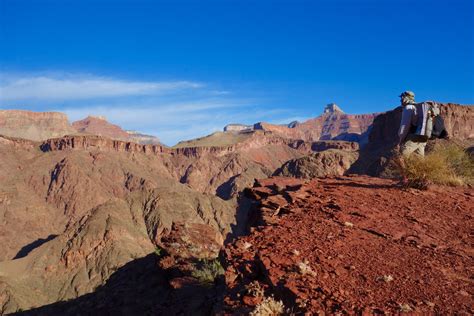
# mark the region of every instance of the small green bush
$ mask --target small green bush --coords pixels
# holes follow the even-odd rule
[[[162,257],[164,253],[163,249],[159,248],[161,247],[156,247],[154,252],[160,259],[161,255]]]
[[[218,277],[224,274],[224,270],[221,264],[218,259],[208,260],[204,259],[195,264],[195,268],[192,272],[192,276],[197,279],[203,284],[212,285]]]

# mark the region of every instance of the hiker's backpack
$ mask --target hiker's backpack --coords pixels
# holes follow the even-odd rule
[[[413,133],[417,141],[421,142],[425,142],[429,139],[440,138],[446,138],[448,134],[445,127],[444,121],[440,114],[440,110],[438,104],[434,102],[423,102],[415,104],[417,116],[418,116],[417,125],[413,127]]]
[[[433,127],[431,135],[431,139],[439,138],[443,139],[448,137],[448,134],[445,125],[444,120],[441,115],[437,114],[433,119]]]

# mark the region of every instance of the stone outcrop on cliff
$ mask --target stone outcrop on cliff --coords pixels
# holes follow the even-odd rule
[[[0,110],[0,135],[15,137],[39,141],[50,138],[59,137],[69,134],[73,134],[77,131],[71,127],[65,114],[57,112],[36,112],[21,110]]]
[[[353,151],[352,152],[348,151],[333,149],[323,151],[314,153],[310,155],[300,158],[291,160],[282,165],[274,174],[276,176],[297,177],[296,178],[312,179],[317,177],[336,176],[340,176],[344,174],[358,158],[358,153]]]

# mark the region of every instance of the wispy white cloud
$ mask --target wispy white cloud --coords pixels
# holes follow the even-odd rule
[[[105,116],[109,122],[116,124],[127,130],[135,130],[157,136],[166,144],[172,145],[182,140],[191,139],[222,130],[224,126],[230,123],[252,124],[259,121],[276,122],[283,122],[284,118],[296,115],[289,109],[278,107],[262,107],[262,98],[254,99],[241,92],[232,91],[208,83],[204,84],[192,81],[143,81],[119,79],[93,75],[42,73],[44,74],[10,75],[2,74],[0,80],[0,106],[11,105],[15,108],[26,108],[38,111],[57,111],[66,113],[71,122],[82,119],[90,115],[98,115]]]
[[[43,76],[11,77],[3,75],[4,79],[0,82],[0,100],[6,101],[11,100],[39,99],[50,100],[72,100],[129,96],[156,95],[183,90],[200,88],[204,84],[188,81],[130,81],[104,77],[71,75],[65,77]]]

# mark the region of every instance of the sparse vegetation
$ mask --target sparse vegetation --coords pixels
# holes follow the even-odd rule
[[[248,294],[254,297],[263,297],[264,295],[264,290],[260,285],[258,281],[253,281],[245,287],[247,291]]]
[[[307,275],[316,276],[316,272],[312,270],[311,266],[310,266],[308,261],[306,259],[305,261],[298,263],[297,266],[300,273],[300,274],[305,275]]]
[[[400,312],[407,312],[405,313],[409,312],[413,311],[413,310],[409,304],[399,304],[399,308]]]
[[[455,144],[445,144],[441,145],[436,145],[424,158],[417,155],[412,155],[403,159],[400,165],[400,174],[406,178],[406,186],[421,189],[425,189],[431,184],[437,184],[455,186],[470,184],[474,184],[474,159],[461,147]]]
[[[284,305],[282,301],[276,301],[273,296],[272,296],[265,298],[261,303],[256,306],[255,310],[250,313],[250,315],[255,316],[275,316],[282,315],[285,313],[285,309]]]
[[[394,279],[392,275],[384,275],[380,277],[379,276],[378,280],[381,280],[387,283],[389,283],[393,281]]]
[[[158,247],[156,247],[154,252],[160,259],[161,257],[164,253],[162,248]]]
[[[192,276],[197,279],[202,283],[208,285],[212,285],[218,277],[224,274],[224,270],[221,264],[217,258],[213,260],[203,260],[199,262],[195,265],[195,269],[192,273]]]

